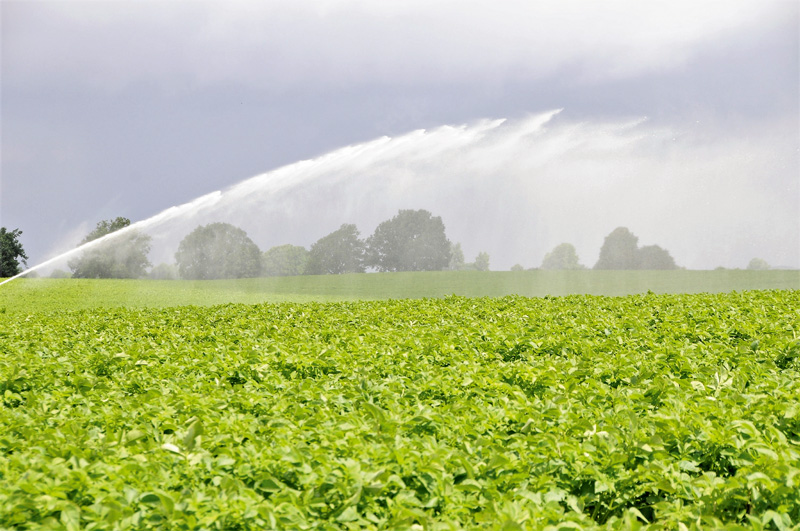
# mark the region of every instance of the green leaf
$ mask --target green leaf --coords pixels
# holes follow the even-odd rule
[[[345,509],[336,519],[336,521],[341,522],[352,522],[360,520],[360,516],[356,507],[352,506]]]
[[[64,506],[61,508],[60,521],[65,527],[67,531],[77,531],[80,529],[81,511],[77,506],[70,504]]]
[[[162,444],[161,448],[169,452],[182,456],[182,452],[181,452],[180,448],[179,448],[173,444],[169,443],[165,443],[163,444]]]

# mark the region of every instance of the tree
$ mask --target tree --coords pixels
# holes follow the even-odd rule
[[[262,271],[265,276],[294,276],[303,274],[308,261],[309,251],[301,246],[294,246],[289,244],[274,247],[265,252],[262,261]]]
[[[80,243],[84,244],[104,236],[122,229],[130,225],[130,219],[122,217],[118,217],[113,220],[103,220],[97,223],[95,229],[90,232]]]
[[[465,265],[465,260],[463,251],[461,247],[461,243],[451,244],[451,257],[449,262],[448,269],[451,270],[456,271],[464,269]]]
[[[510,270],[515,272],[524,271],[524,266],[520,265],[522,264],[517,263],[512,266]]]
[[[83,252],[81,256],[68,262],[73,278],[138,278],[144,276],[147,268],[151,265],[147,257],[150,250],[150,236],[142,234],[137,231],[131,231],[126,234],[111,239]],[[118,217],[113,220],[105,220],[98,222],[95,228],[81,241],[80,245],[99,239],[129,226],[131,222],[128,218]]]
[[[304,274],[312,275],[353,273],[365,271],[364,259],[365,253],[365,245],[363,240],[359,239],[359,232],[354,224],[343,224],[339,229],[322,238],[312,245],[309,252]]]
[[[261,270],[261,252],[257,245],[249,238],[244,230],[227,223],[216,222],[203,226],[199,226],[181,241],[175,256],[180,276],[185,279],[219,279],[257,277]]]
[[[585,267],[579,263],[579,258],[573,245],[568,243],[562,243],[554,248],[551,252],[546,254],[541,265],[541,269],[552,270],[574,270],[585,269]]]
[[[423,271],[442,270],[450,266],[451,254],[451,244],[445,234],[445,227],[441,217],[433,217],[431,213],[425,210],[400,210],[396,216],[379,224],[374,233],[366,240],[368,265],[380,271]]]
[[[769,270],[771,267],[766,261],[760,258],[753,258],[749,263],[747,267],[748,270]]]
[[[634,236],[626,227],[619,227],[613,231],[607,236],[601,249],[598,261],[595,265],[593,269],[620,270],[639,269],[638,237]]]
[[[639,269],[648,270],[665,270],[678,269],[678,267],[668,251],[656,245],[640,247],[639,252]]]
[[[20,264],[21,263],[27,266],[27,262],[28,257],[25,252],[23,247],[18,238],[22,233],[20,229],[8,230],[3,226],[0,230],[0,277],[11,277],[19,274],[22,270]]]
[[[488,253],[480,251],[473,262],[463,264],[460,270],[465,271],[489,271],[489,267],[490,257]]]
[[[656,245],[646,246],[640,248],[636,245],[639,239],[626,228],[620,226],[607,236],[601,249],[599,259],[593,269],[601,269],[630,270],[632,269],[649,270],[679,269],[668,251]]]
[[[476,257],[475,261],[473,265],[474,269],[478,271],[489,271],[490,261],[490,257],[488,253],[484,252],[480,252]]]

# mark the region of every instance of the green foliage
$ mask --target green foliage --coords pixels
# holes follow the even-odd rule
[[[434,271],[446,269],[451,265],[451,243],[446,237],[444,224],[440,216],[435,217],[427,210],[400,210],[396,216],[379,224],[372,236],[367,239],[367,264],[382,272],[413,271]]]
[[[458,243],[451,243],[450,249],[451,251],[451,255],[448,267],[447,269],[454,271],[463,270],[465,267],[465,259],[461,244],[460,242]]]
[[[600,251],[600,255],[597,263],[595,264],[594,269],[626,270],[639,269],[638,238],[634,235],[625,227],[618,227],[606,237]]]
[[[640,247],[639,252],[639,269],[648,270],[662,270],[677,269],[678,267],[668,251],[656,245]]]
[[[526,269],[521,264],[517,263],[512,266],[510,270],[514,272],[524,271]]]
[[[28,258],[18,237],[23,233],[20,229],[8,230],[4,227],[0,227],[0,278],[15,276],[21,272],[21,264],[27,265],[26,261]]]
[[[790,529],[800,522],[800,374],[797,339],[800,292],[791,290],[714,295],[471,299],[455,297],[439,300],[166,308],[52,312],[21,319],[0,313],[0,520],[8,529],[524,529]]]
[[[479,252],[474,262],[466,263],[461,266],[460,271],[483,271],[485,272],[490,270],[490,257],[488,253],[484,252]]]
[[[288,244],[280,246],[274,247],[265,252],[262,261],[262,271],[265,276],[291,276],[302,275],[305,270],[309,255],[309,251],[303,247]]]
[[[198,227],[180,242],[175,258],[181,278],[195,280],[245,278],[258,276],[261,270],[261,252],[257,245],[249,238],[244,230],[227,223],[218,222]]]
[[[68,262],[73,278],[139,278],[144,276],[147,268],[151,265],[147,257],[150,250],[151,237],[135,231],[131,231],[125,234],[111,239],[83,252],[80,257],[73,259]],[[97,223],[96,228],[92,231],[81,241],[80,245],[88,243],[130,226],[130,219],[118,217],[113,220],[104,220]]]
[[[488,253],[484,252],[480,252],[476,257],[475,261],[473,264],[474,269],[478,271],[489,271],[490,265],[490,258]]]
[[[103,220],[97,223],[95,228],[81,241],[81,244],[85,244],[122,229],[130,225],[131,224],[130,219],[122,217],[118,217],[112,220]]]
[[[568,243],[562,243],[556,247],[544,257],[541,268],[547,270],[576,270],[585,269],[585,267],[579,263],[579,258],[573,245]]]
[[[764,260],[760,258],[753,258],[749,263],[747,267],[748,270],[755,270],[759,271],[768,270],[772,267]]]
[[[308,257],[304,274],[309,275],[318,275],[356,273],[365,272],[364,258],[365,254],[365,244],[359,237],[359,232],[355,224],[343,224],[339,229],[322,238],[312,245]]]
[[[416,299],[456,295],[474,297],[517,295],[536,297],[584,294],[618,296],[649,292],[662,293],[717,293],[735,291],[774,289],[800,289],[800,271],[774,270],[757,272],[741,270],[711,271],[678,270],[661,272],[649,271],[554,271],[531,270],[522,272],[494,271],[488,273],[472,271],[444,272],[413,272],[386,274],[315,275],[200,281],[154,282],[150,281],[69,279],[65,280],[21,278],[0,288],[0,308],[5,307],[9,313],[25,315],[32,312],[108,307],[159,307],[185,305],[207,306],[228,303],[295,302],[390,299],[405,298]]]
[[[601,249],[598,261],[593,269],[608,270],[666,270],[678,268],[668,251],[656,245],[637,247],[638,238],[625,227],[619,227],[607,236]]]

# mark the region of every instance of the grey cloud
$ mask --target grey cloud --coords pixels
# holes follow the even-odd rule
[[[478,78],[535,79],[554,76],[570,65],[579,68],[585,81],[622,78],[681,67],[709,42],[722,42],[747,32],[766,33],[793,11],[789,2],[728,1],[724,2],[673,1],[669,2],[489,2],[485,1],[385,3],[345,1],[322,3],[246,2],[177,2],[149,3],[142,9],[139,2],[8,3],[4,8],[4,70],[11,82],[38,83],[50,78],[70,79],[75,83],[115,90],[137,83],[158,83],[168,90],[179,91],[198,86],[239,84],[280,91],[307,84],[322,83],[332,86],[377,83],[415,84],[433,79],[452,82]]]

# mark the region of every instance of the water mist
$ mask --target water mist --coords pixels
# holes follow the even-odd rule
[[[605,236],[618,226],[627,226],[640,237],[640,244],[658,244],[670,250],[678,264],[692,268],[710,268],[751,252],[752,240],[798,241],[797,206],[790,199],[797,196],[797,182],[772,160],[776,138],[757,141],[715,131],[658,127],[643,119],[574,122],[555,110],[513,120],[484,120],[472,124],[414,131],[397,137],[382,137],[272,170],[162,212],[123,229],[49,259],[2,283],[65,261],[71,257],[135,230],[152,237],[151,263],[172,262],[180,240],[199,225],[220,221],[242,227],[263,251],[285,243],[307,246],[345,223],[355,223],[365,238],[378,223],[395,215],[399,209],[426,209],[443,218],[450,241],[461,242],[468,262],[480,251],[489,252],[493,269],[506,269],[515,263],[538,267],[544,254],[563,241],[574,244],[583,263],[592,266]],[[765,187],[761,176],[771,171],[795,190]],[[797,261],[796,251],[787,251],[786,263]]]

